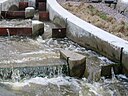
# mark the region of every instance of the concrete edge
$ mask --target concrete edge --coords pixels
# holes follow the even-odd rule
[[[123,72],[128,75],[128,42],[122,39],[96,27],[91,24],[88,23],[80,19],[66,10],[61,6],[58,4],[56,0],[47,0],[47,10],[49,10],[50,16],[50,20],[54,22],[56,18],[56,22],[54,23],[60,24],[62,26],[66,25],[67,27],[67,37],[76,42],[84,47],[86,47],[96,51],[107,57],[112,60],[116,62],[118,62],[122,63],[123,67]],[[122,52],[121,49],[121,48],[123,48]]]

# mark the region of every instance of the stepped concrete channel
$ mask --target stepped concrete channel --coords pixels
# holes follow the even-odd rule
[[[65,26],[66,24],[67,32],[67,37],[76,42],[82,46],[83,46],[96,51],[100,53],[105,56],[106,56],[110,59],[116,62],[122,63],[121,64],[122,68],[123,66],[122,72],[126,74],[128,74],[128,42],[109,33],[86,22],[80,19],[69,12],[63,8],[60,4],[56,0],[47,0],[47,9],[49,10],[50,16],[50,20],[51,20],[56,23],[62,25],[60,26]],[[52,1],[52,5],[51,3]]]
[[[49,12],[51,22],[52,21],[56,24],[61,26],[62,28],[66,28],[67,30],[67,37],[77,43],[83,46],[94,50],[99,52],[104,55],[113,60],[120,61],[120,63],[122,63],[123,68],[123,72],[127,74],[127,63],[126,65],[127,52],[126,48],[127,46],[127,42],[102,30],[94,26],[89,24],[74,16],[70,13],[64,9],[58,4],[56,0],[50,1],[51,0],[47,0],[47,9]],[[113,67],[115,72],[115,73],[119,74],[120,64],[119,65],[114,63],[110,63],[108,64],[105,58],[105,62],[102,63],[102,69],[101,67],[100,69],[101,65],[98,65],[97,72],[94,73],[95,70],[94,69],[91,75],[89,73],[89,69],[87,70],[85,70],[86,65],[84,64],[92,61],[93,61],[91,57],[90,61],[89,60],[88,58],[87,62],[85,56],[73,52],[63,51],[59,51],[60,56],[59,57],[54,53],[53,55],[51,52],[51,56],[56,57],[58,58],[50,58],[49,54],[48,57],[46,52],[43,56],[43,54],[33,55],[29,57],[26,56],[26,58],[18,55],[10,56],[8,55],[7,57],[3,58],[3,62],[1,62],[1,68],[6,68],[13,67],[14,69],[16,68],[23,67],[21,68],[28,67],[39,67],[43,65],[40,65],[41,61],[42,62],[44,63],[43,67],[44,66],[50,66],[52,62],[53,64],[54,65],[62,63],[62,65],[67,65],[69,64],[68,68],[66,70],[70,69],[69,73],[71,76],[78,77],[82,77],[83,75],[90,78],[91,79],[97,79],[97,78],[93,78],[92,74],[95,75],[97,75],[98,79],[100,78],[100,76],[99,75],[111,77],[110,75],[112,75],[111,71],[111,67]],[[10,7],[14,6],[15,4],[17,7],[17,3],[15,3],[19,1],[14,1],[14,0],[7,2],[9,0],[0,1],[2,9],[1,11],[5,10],[6,11],[10,9]],[[10,47],[12,47],[12,50],[8,49],[8,53],[12,54],[17,53],[15,50],[19,50],[19,47],[14,47],[10,45]],[[21,53],[25,54],[24,53],[22,49],[27,50],[31,47],[26,48],[26,43],[24,47],[21,46]],[[32,29],[37,31],[38,33],[38,30],[36,26],[38,26],[36,21],[35,26],[36,27],[32,27]],[[35,48],[35,49],[31,49],[33,50],[37,50],[38,48],[40,49],[39,45],[37,48],[30,44],[30,46]],[[13,44],[13,40],[12,42],[11,38],[9,42],[7,39],[6,43]],[[34,7],[35,2],[31,2],[29,5]],[[97,32],[102,32],[103,37]],[[120,45],[115,45],[121,42],[122,46]],[[20,59],[23,60],[25,59],[25,62],[21,62]],[[4,71],[2,71],[0,72],[3,74],[2,78],[4,75]],[[60,58],[66,59],[64,60],[58,59]],[[105,40],[104,36],[108,37]],[[6,6],[4,8],[4,2]],[[44,27],[46,25],[40,25]],[[9,64],[11,65],[6,65],[5,63]],[[30,52],[30,54],[28,53],[30,56],[31,52],[30,50]],[[17,59],[13,57],[18,57]],[[6,58],[10,60],[5,60]],[[50,61],[46,60],[48,59],[52,61]],[[102,61],[99,60],[98,63]],[[37,63],[37,65],[33,65],[36,63]],[[93,31],[96,31],[94,34]],[[121,48],[123,48],[122,52],[121,49]],[[38,68],[34,69],[37,70],[38,70]],[[3,39],[0,41],[4,41]],[[22,42],[20,42],[21,44],[22,46]],[[9,45],[4,44],[7,46]],[[50,3],[51,1],[52,3],[52,4]],[[32,25],[34,25],[33,22]],[[109,37],[111,40],[110,39],[108,40]],[[73,56],[75,55],[76,57]],[[35,59],[38,58],[37,60]],[[77,63],[78,65],[75,64]],[[12,62],[11,60],[12,58]],[[78,71],[77,69],[78,67]]]
[[[116,79],[114,74],[110,67],[105,71],[103,71],[107,69],[103,65],[117,65],[116,63],[112,62],[103,56],[100,55],[93,51],[89,50],[66,38],[52,38],[52,28],[58,27],[50,21],[46,22],[43,21],[44,32],[42,36],[38,36],[34,39],[29,37],[23,36],[13,36],[5,34],[9,36],[1,36],[0,39],[0,79],[1,77],[0,84],[0,96],[38,96],[87,96],[116,96],[114,95],[121,96],[127,96],[128,92],[128,88],[127,79],[123,74],[123,76],[117,75],[120,80]],[[71,75],[74,77],[79,77],[83,76],[83,71],[86,78],[80,79],[64,76],[67,75]],[[101,75],[108,76],[112,75],[112,79],[101,79]],[[64,25],[61,27],[59,26],[59,30],[55,32],[61,32],[61,28],[66,28],[65,27],[65,23],[60,23]],[[13,23],[14,21],[19,19],[9,20]],[[27,26],[24,24],[18,24],[21,26]],[[60,21],[60,19],[56,18],[55,21]],[[31,20],[27,20],[26,22],[31,23]],[[60,22],[64,22],[62,18]],[[7,20],[6,24],[8,25],[9,23]],[[52,1],[53,5],[56,2]],[[35,4],[32,1],[31,4]],[[28,24],[29,27],[32,24]],[[38,29],[36,26],[36,30],[36,32]],[[46,78],[40,78],[44,76]],[[50,2],[50,0],[46,2]],[[98,81],[100,82],[93,82]]]
[[[81,57],[82,56],[77,53],[74,54],[78,57],[76,59],[72,60],[70,59],[73,57],[72,52],[69,54],[64,55],[68,58],[70,54],[69,63],[73,64],[70,66],[67,66],[67,61],[66,63],[67,58],[63,57],[65,58],[61,59],[63,56],[62,54],[61,58],[56,55],[57,53],[52,54],[50,51],[49,53],[45,52],[44,54],[39,52],[32,52],[35,50],[37,51],[38,47],[40,50],[39,46],[37,46],[30,43],[32,42],[26,39],[20,38],[19,37],[19,42],[15,41],[17,37],[13,37],[12,35],[25,36],[30,36],[35,37],[44,33],[44,29],[45,31],[43,22],[36,20],[24,19],[20,19],[10,18],[8,15],[9,20],[2,18],[1,19],[0,25],[1,25],[0,31],[0,35],[8,35],[7,40],[6,39],[1,37],[1,50],[2,48],[1,53],[0,71],[0,76],[2,80],[15,79],[17,79],[18,76],[21,77],[20,79],[26,78],[27,75],[27,77],[38,76],[47,76],[52,77],[53,73],[55,74],[53,75],[58,75],[64,73],[68,75],[69,75],[67,71],[70,70],[71,76],[78,77],[82,77],[84,73],[84,71],[82,72],[82,76],[79,68],[77,73],[76,74],[71,71],[74,70],[74,67],[79,67],[80,64],[80,67],[82,63],[83,67],[83,70],[85,70],[86,59],[84,55],[81,59]],[[7,2],[8,0],[1,2],[1,6],[2,8],[1,12],[5,11],[5,15],[7,15],[7,12],[10,12],[10,9],[15,9],[16,6],[19,6],[19,4],[17,1],[18,4],[15,4],[16,2],[12,0],[12,1]],[[56,27],[53,23],[53,25],[50,23],[46,22],[46,26],[50,26],[51,28],[48,27],[48,30],[52,31],[51,30]],[[29,8],[27,7],[25,10],[27,9],[29,12],[29,9],[33,11],[33,8]],[[36,2],[30,3],[32,4],[28,6],[34,7],[35,6],[31,6]],[[61,51],[58,53],[63,54],[66,52]],[[30,31],[25,29],[26,27],[30,28]],[[74,64],[76,63],[75,61],[79,62],[79,64],[75,65]],[[22,50],[29,50],[27,53]],[[26,42],[24,44],[22,41],[26,40]],[[53,67],[52,69],[48,69],[51,67]],[[6,6],[4,7],[3,5],[5,4]],[[56,66],[60,66],[61,67],[56,67]],[[23,28],[24,30],[20,30]],[[36,16],[35,19],[37,19]],[[60,27],[59,30],[61,30]],[[83,60],[82,62],[80,61]]]

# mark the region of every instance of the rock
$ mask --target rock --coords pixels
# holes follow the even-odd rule
[[[37,20],[33,20],[32,23],[32,35],[35,37],[39,35],[42,35],[44,32],[44,26],[43,22],[41,22]]]
[[[35,9],[32,7],[28,7],[26,8],[25,9],[25,18],[33,18],[34,17]]]
[[[60,50],[60,58],[67,60],[67,63],[70,65],[68,65],[70,72],[69,70],[69,75],[75,77],[81,78],[84,74],[86,66],[86,57],[83,55],[76,53],[72,51],[66,50]]]

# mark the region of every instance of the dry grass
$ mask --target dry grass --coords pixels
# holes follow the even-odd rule
[[[77,3],[67,2],[61,5],[63,6],[63,7],[75,15],[84,20],[104,30],[120,37],[126,40],[128,40],[128,23],[123,21],[124,20],[120,20],[120,22],[115,19],[116,18],[109,16],[111,15],[105,14],[105,13],[98,10],[96,8],[89,4],[85,3]]]

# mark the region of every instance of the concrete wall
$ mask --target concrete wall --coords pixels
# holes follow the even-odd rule
[[[56,23],[59,24],[64,27],[66,24],[67,26],[67,37],[74,41],[83,46],[91,49],[96,51],[100,53],[117,62],[118,61],[120,60],[120,55],[122,46],[124,48],[123,51],[122,64],[123,62],[123,70],[128,76],[128,42],[109,33],[86,22],[80,19],[74,15],[70,13],[59,5],[56,1],[57,0],[47,0],[47,9],[49,10],[50,16],[50,20],[51,20]],[[67,17],[67,21],[66,19]]]

